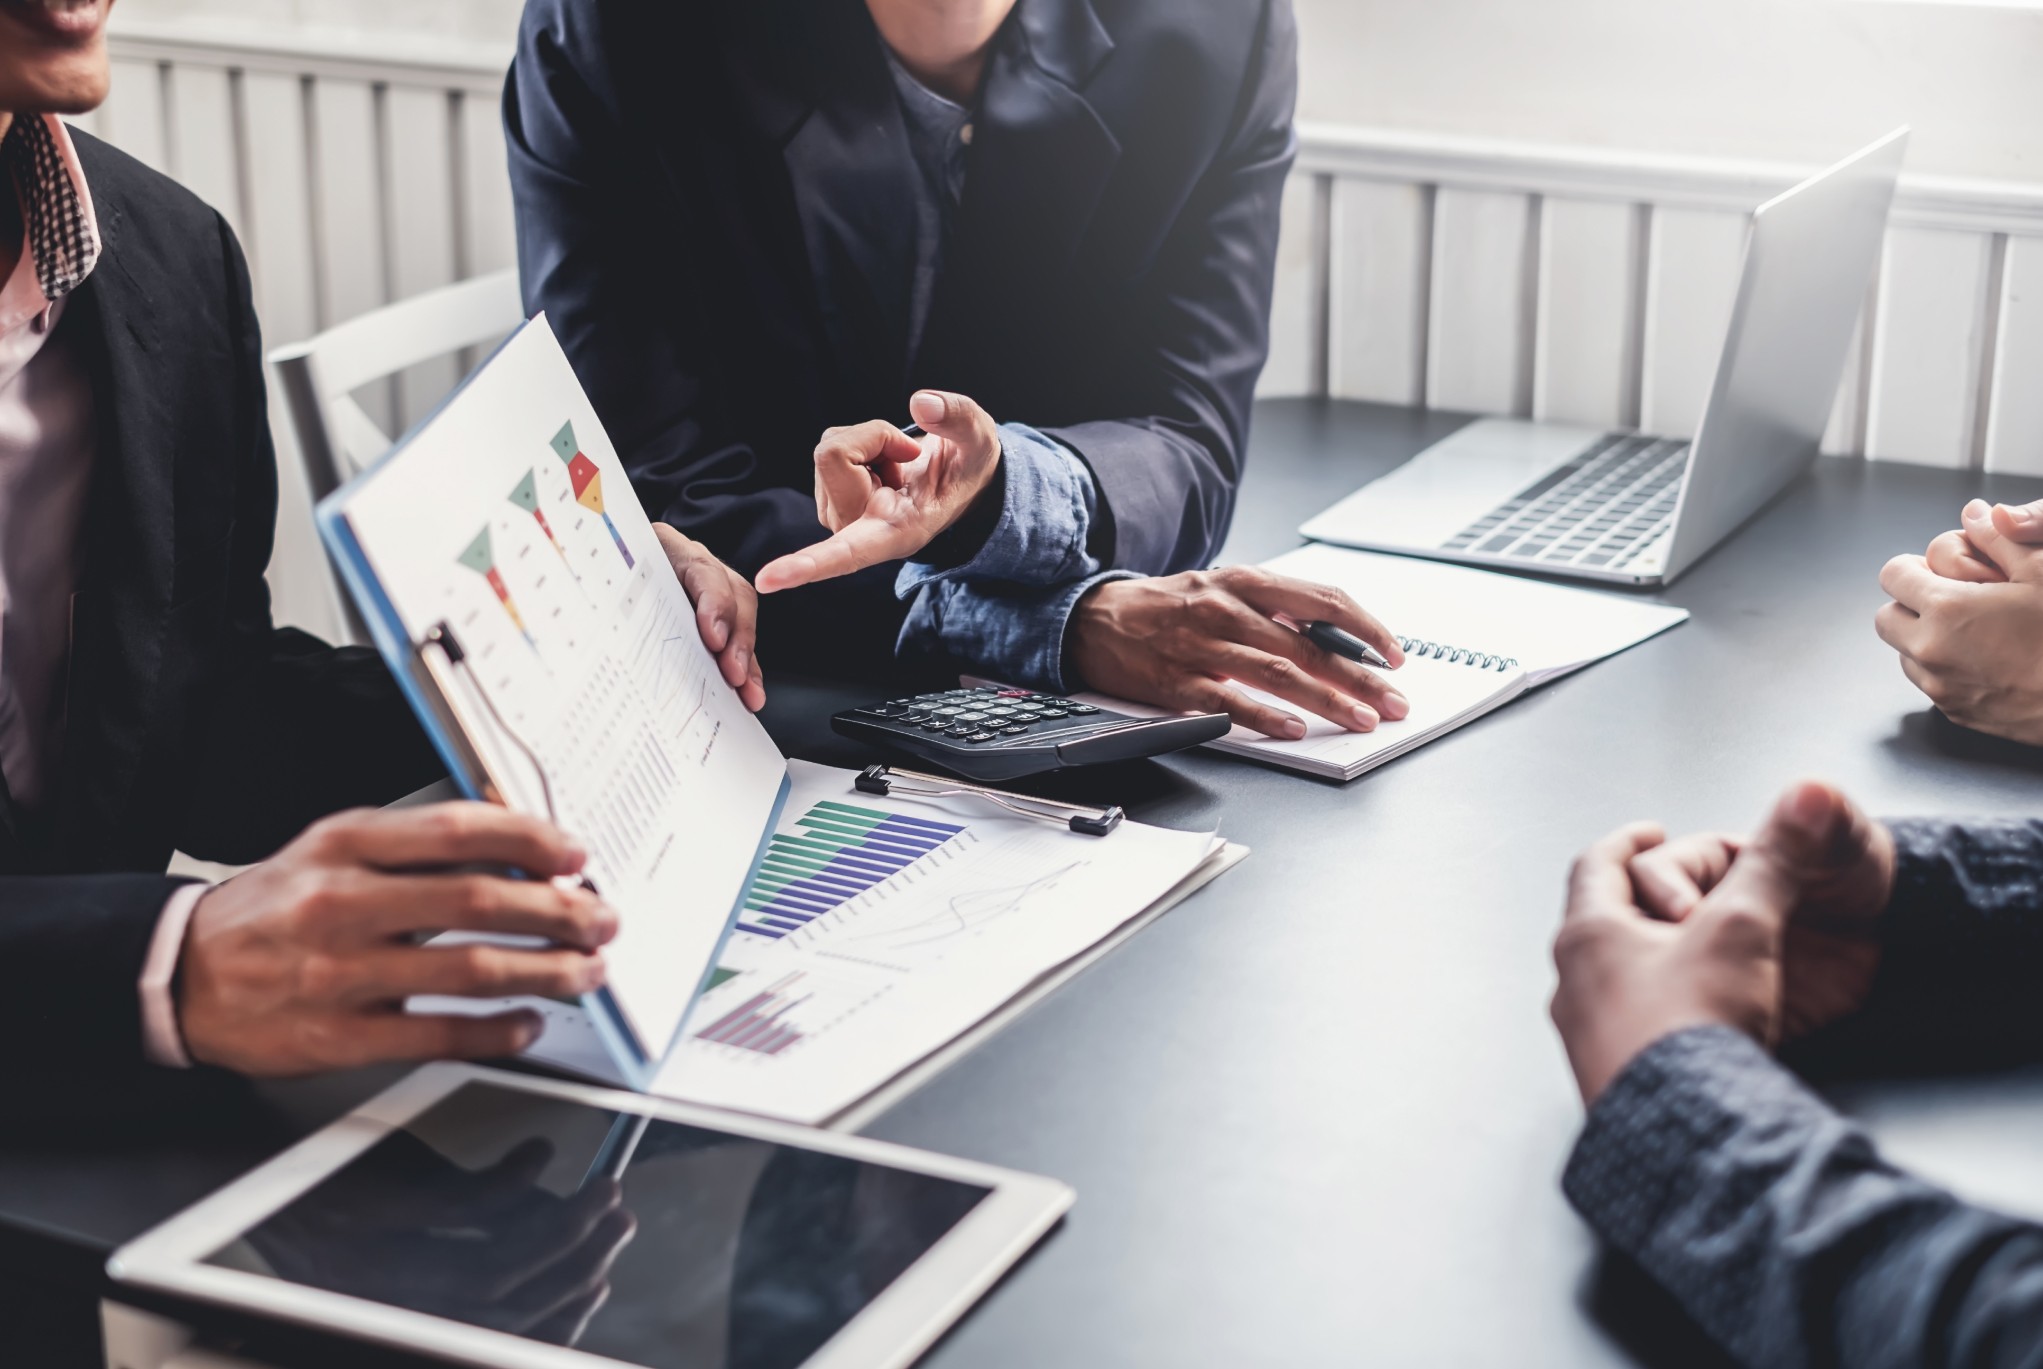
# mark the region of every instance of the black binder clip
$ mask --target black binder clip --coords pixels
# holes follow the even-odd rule
[[[969,782],[878,764],[867,767],[854,781],[857,791],[882,797],[896,795],[924,798],[973,797],[984,799],[1018,815],[1058,823],[1077,833],[1102,837],[1112,832],[1126,816],[1120,805],[1096,809],[1025,795],[1011,794]]]

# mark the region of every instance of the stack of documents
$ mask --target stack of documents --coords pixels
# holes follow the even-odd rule
[[[1305,719],[1308,734],[1299,740],[1272,739],[1238,726],[1210,748],[1318,776],[1349,781],[1548,683],[1687,621],[1687,610],[1426,560],[1312,544],[1265,563],[1271,571],[1342,588],[1397,636],[1406,647],[1406,663],[1386,676],[1410,702],[1410,715],[1366,733],[1351,732],[1259,691],[1243,687],[1243,692]],[[1097,696],[1090,701],[1128,713],[1153,714],[1160,710]]]
[[[686,1036],[652,1081],[649,1091],[688,1102],[813,1124],[857,1125],[941,1068],[1038,998],[1241,859],[1247,851],[1215,837],[1124,822],[1104,839],[1009,814],[980,800],[879,797],[854,790],[854,772],[792,760],[793,791],[712,982],[690,1015]],[[532,1059],[601,1081],[616,1075],[581,1012],[553,1003]]]

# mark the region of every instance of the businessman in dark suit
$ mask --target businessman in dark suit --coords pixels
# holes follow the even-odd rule
[[[758,580],[772,652],[835,670],[900,654],[937,655],[1044,689],[1090,687],[1176,706],[1221,708],[1270,733],[1302,735],[1303,723],[1222,686],[1241,679],[1357,730],[1404,713],[1403,699],[1376,675],[1313,647],[1276,616],[1333,618],[1399,660],[1396,641],[1343,595],[1249,571],[1204,574],[1227,532],[1242,468],[1253,389],[1265,359],[1281,190],[1295,153],[1296,30],[1287,0],[531,0],[504,101],[527,308],[548,313],[651,512]]]
[[[1,1119],[42,1095],[21,1084],[88,1092],[156,1066],[207,1064],[255,1074],[295,1073],[380,1060],[516,1052],[539,1030],[530,1014],[473,1019],[405,1016],[408,993],[574,992],[598,982],[615,918],[592,897],[547,882],[448,872],[476,861],[548,876],[572,873],[582,855],[554,828],[477,804],[321,816],[399,797],[440,772],[379,661],[272,625],[265,582],[277,499],[257,326],[242,254],[221,217],[171,181],[58,121],[104,98],[106,1],[6,0],[0,4],[0,639],[0,1038]],[[459,926],[538,933],[558,943],[546,950],[428,948],[411,943],[415,930]],[[172,850],[255,868],[216,887],[164,875]]]

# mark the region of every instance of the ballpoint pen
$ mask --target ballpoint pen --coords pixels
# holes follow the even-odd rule
[[[1391,669],[1389,661],[1369,644],[1331,623],[1319,619],[1301,623],[1300,632],[1315,644],[1332,653],[1356,662],[1384,669]]]

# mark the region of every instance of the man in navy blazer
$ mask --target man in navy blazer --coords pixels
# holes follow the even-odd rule
[[[1255,383],[1265,360],[1281,191],[1295,154],[1296,26],[1287,0],[530,0],[504,101],[526,306],[548,314],[654,515],[704,544],[764,591],[773,651],[831,667],[932,651],[1041,688],[1093,687],[1173,705],[1219,707],[1280,736],[1304,725],[1222,687],[1242,679],[1354,728],[1404,712],[1395,690],[1276,622],[1277,615],[1336,618],[1398,660],[1395,641],[1344,596],[1250,571],[1205,575],[1233,516]]]

